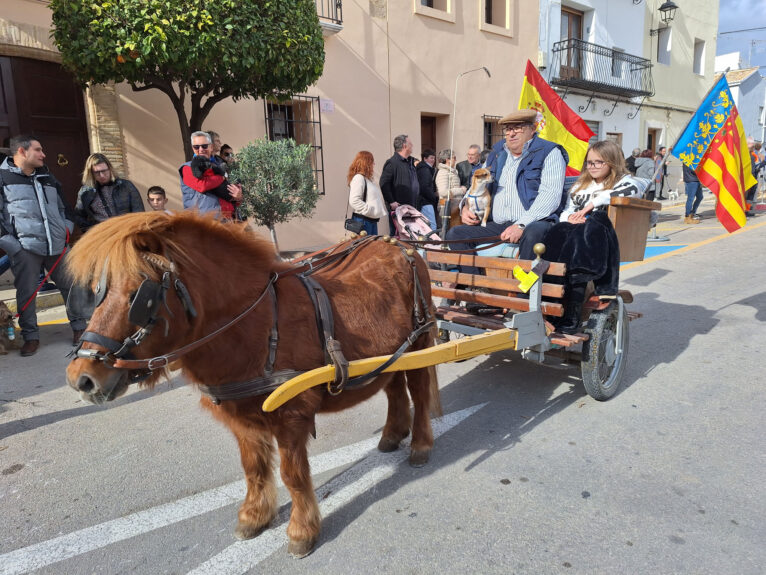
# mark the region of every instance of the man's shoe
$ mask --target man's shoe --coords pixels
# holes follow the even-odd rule
[[[84,330],[73,330],[73,336],[72,343],[74,346],[78,345],[82,336],[84,332]]]
[[[20,351],[20,356],[26,357],[34,355],[37,351],[39,347],[39,340],[26,340],[23,345]]]
[[[658,196],[654,199],[661,200],[666,200],[667,198],[663,196]]]
[[[691,215],[684,217],[684,223],[690,225],[695,224],[699,224],[700,220],[695,218]]]

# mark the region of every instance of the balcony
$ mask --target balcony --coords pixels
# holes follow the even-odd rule
[[[576,39],[568,39],[554,44],[552,52],[553,56],[549,76],[549,84],[589,92],[592,96],[596,94],[604,94],[623,99],[654,96],[654,87],[651,71],[652,65],[650,60],[628,54],[624,52]]]
[[[337,33],[343,29],[342,18],[342,0],[315,0],[317,12],[322,30],[324,36],[329,36]]]

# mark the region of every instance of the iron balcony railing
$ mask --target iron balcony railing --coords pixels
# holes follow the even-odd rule
[[[568,39],[554,44],[552,62],[549,75],[549,83],[553,85],[583,90],[593,93],[599,93],[626,98],[654,96],[654,86],[651,71],[652,65],[650,60],[636,56],[617,50],[575,39]]]
[[[315,0],[316,4],[317,13],[321,22],[328,22],[333,24],[342,25],[342,0]]]

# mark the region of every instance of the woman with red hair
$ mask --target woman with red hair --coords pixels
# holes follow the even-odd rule
[[[377,225],[380,218],[387,215],[386,207],[382,193],[379,187],[373,180],[374,159],[372,154],[367,151],[359,151],[348,169],[347,181],[349,188],[349,198],[348,202],[353,212],[352,219],[362,222],[362,228],[369,235],[377,235]]]

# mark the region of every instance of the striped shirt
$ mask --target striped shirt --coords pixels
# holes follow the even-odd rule
[[[509,223],[527,225],[533,222],[546,219],[556,212],[561,202],[566,167],[566,163],[563,156],[558,148],[550,152],[544,161],[538,194],[528,211],[524,208],[516,189],[516,176],[521,160],[527,152],[532,140],[524,144],[521,156],[515,158],[505,144],[504,148],[508,155],[498,182],[497,191],[493,198],[492,217],[494,222],[502,224]]]

